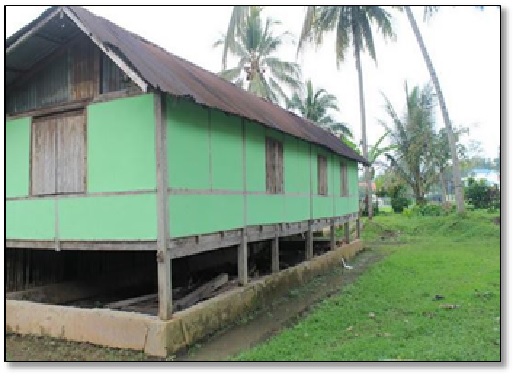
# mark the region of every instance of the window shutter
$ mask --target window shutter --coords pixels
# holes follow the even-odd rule
[[[79,193],[85,191],[85,122],[83,111],[71,113],[57,119],[57,139],[58,143],[57,154],[57,193]]]
[[[341,182],[341,196],[349,196],[348,180],[347,175],[347,166],[345,162],[341,162],[340,164]]]
[[[284,191],[284,178],[283,151],[283,147],[282,143],[276,141],[277,145],[277,165],[276,163],[277,171],[277,193],[283,193]]]
[[[273,167],[274,155],[274,147],[273,142],[270,138],[266,138],[266,191],[269,193],[274,193]]]
[[[56,118],[41,118],[39,119],[34,119],[32,125],[31,182],[31,191],[32,195],[37,195],[54,194],[56,187],[56,178],[55,174],[56,160]]]

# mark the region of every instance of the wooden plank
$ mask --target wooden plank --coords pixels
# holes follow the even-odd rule
[[[85,161],[86,147],[85,142],[86,128],[84,110],[63,114],[58,118],[56,118],[57,126],[57,192],[62,193],[80,193],[85,191]]]
[[[271,242],[272,260],[272,264],[271,269],[273,274],[274,273],[279,272],[279,238],[277,235]]]
[[[355,226],[356,230],[355,235],[356,235],[356,239],[360,239],[360,218],[357,218],[356,221],[356,228]]]
[[[78,43],[72,46],[70,51],[71,53],[71,89],[72,99],[75,100],[89,98],[93,98],[95,94],[94,65],[94,47],[97,47],[87,38],[81,38]]]
[[[121,309],[128,306],[131,306],[144,301],[149,301],[154,299],[158,300],[158,296],[157,293],[151,293],[153,294],[149,294],[132,298],[118,301],[107,304],[103,307],[113,309]]]
[[[335,222],[332,218],[330,228],[330,248],[332,251],[336,249],[336,231]]]
[[[310,261],[313,257],[313,232],[311,223],[311,221],[305,234],[305,259]]]
[[[157,253],[159,316],[161,320],[167,320],[171,318],[173,313],[172,292],[172,278],[171,255],[169,254],[168,243],[170,238],[169,229],[170,218],[169,213],[168,180],[167,153],[166,110],[166,95],[162,93],[154,93],[155,138],[156,162],[157,194]]]
[[[175,301],[174,306],[174,310],[179,310],[187,308],[197,303],[198,302],[208,298],[219,288],[228,282],[228,274],[223,273],[198,288],[184,297]]]
[[[341,162],[340,164],[341,190],[341,196],[345,197],[349,196],[348,180],[347,175],[347,165],[345,162]]]
[[[276,193],[283,193],[284,191],[284,168],[283,149],[283,145],[282,143],[277,141],[276,144],[276,150],[277,154],[276,159]]]
[[[241,242],[238,249],[238,283],[242,286],[247,285],[248,281],[248,274],[247,247],[248,249],[247,236],[244,228],[242,237]]]
[[[31,195],[55,194],[56,190],[56,157],[57,153],[56,138],[56,119],[52,117],[46,117],[44,118],[34,119],[32,125],[31,168]]]
[[[345,242],[346,244],[350,244],[350,227],[349,222],[345,222],[344,224],[344,228]]]
[[[123,59],[116,54],[110,50],[80,21],[70,9],[64,7],[63,11],[85,34],[89,36],[94,43],[123,71],[127,74],[127,76],[133,80],[143,92],[147,92],[147,83],[133,70],[130,67]]]

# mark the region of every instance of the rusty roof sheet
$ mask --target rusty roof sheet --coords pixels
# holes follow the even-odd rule
[[[148,84],[152,87],[175,96],[191,98],[197,103],[245,118],[299,138],[325,147],[342,156],[369,165],[369,162],[329,132],[317,126],[311,122],[288,111],[268,101],[254,95],[221,78],[217,75],[199,67],[173,54],[135,34],[126,30],[103,18],[95,15],[81,7],[75,6],[67,6],[91,33],[120,57]],[[34,24],[33,22],[7,40],[6,45],[10,45]]]

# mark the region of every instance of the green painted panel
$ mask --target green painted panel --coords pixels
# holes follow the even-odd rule
[[[247,207],[248,211],[247,220],[249,225],[254,225],[274,223],[283,222],[285,218],[285,197],[282,195],[249,195]]]
[[[237,195],[171,195],[169,200],[170,218],[170,233],[172,237],[179,237],[239,228],[243,227],[243,196]]]
[[[99,192],[122,191],[156,188],[155,145],[155,129],[153,95],[149,94],[135,97],[118,99],[88,106],[87,120],[88,126],[87,142],[88,182],[88,192]]]
[[[219,111],[211,110],[211,139],[212,169],[212,184],[214,189],[243,190],[243,153],[242,124],[240,119],[236,117],[227,115]],[[254,175],[254,172],[249,173]]]
[[[246,185],[248,191],[259,191],[264,192],[266,191],[265,154],[265,135],[263,127],[253,122],[249,122],[245,121],[246,129]]]
[[[153,240],[157,239],[156,194],[145,194],[143,195],[133,195],[97,197],[65,198],[59,200],[59,231],[61,239],[86,240]]]
[[[313,203],[313,215],[314,219],[319,218],[329,217],[333,216],[333,197],[318,196],[314,196]]]
[[[5,197],[25,196],[29,194],[30,154],[30,142],[31,118],[27,117],[9,121],[6,122],[5,137],[5,189]]]
[[[310,193],[310,181],[309,152],[308,145],[294,138],[286,136],[284,147],[285,179],[285,193]]]
[[[7,200],[5,203],[6,207],[6,239],[22,239],[51,240],[55,238],[55,208],[53,199],[32,199],[30,200],[21,200],[11,201]]]
[[[310,200],[309,195],[303,196],[286,196],[284,200],[285,204],[285,218],[284,222],[294,222],[306,220],[310,218]]]
[[[175,188],[204,189],[210,188],[209,167],[210,166],[209,145],[209,114],[207,109],[200,106],[184,100],[174,101],[169,97],[167,100],[167,141],[169,186]]]

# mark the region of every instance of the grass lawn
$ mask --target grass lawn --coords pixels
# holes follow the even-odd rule
[[[364,227],[363,237],[370,247],[389,255],[336,296],[326,299],[308,316],[292,328],[285,330],[265,343],[234,357],[242,361],[371,361],[394,360],[439,361],[500,361],[500,227],[492,221],[498,215],[479,211],[472,211],[464,216],[428,217],[387,214],[376,217]]]

